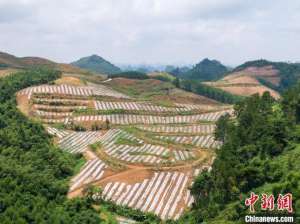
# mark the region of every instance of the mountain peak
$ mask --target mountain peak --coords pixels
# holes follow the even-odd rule
[[[85,57],[82,58],[72,63],[70,63],[81,68],[83,68],[94,72],[106,74],[113,74],[121,72],[121,69],[118,67],[114,65],[100,56],[95,54],[92,54],[92,55]]]
[[[213,60],[206,58],[203,59],[203,60],[198,63],[191,69],[183,75],[183,78],[190,79],[195,79],[205,81],[216,80],[222,77],[227,71],[227,70],[226,66],[225,66],[218,61],[213,59]]]

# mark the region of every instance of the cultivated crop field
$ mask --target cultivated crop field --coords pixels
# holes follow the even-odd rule
[[[211,166],[215,152],[222,143],[215,140],[213,135],[216,121],[223,115],[227,113],[232,114],[232,109],[229,105],[213,104],[208,103],[176,102],[163,103],[153,100],[136,98],[117,91],[109,85],[101,84],[84,84],[79,81],[74,85],[60,81],[53,85],[34,86],[21,90],[17,95],[17,101],[22,107],[22,111],[31,117],[44,123],[48,133],[53,136],[55,142],[61,149],[73,154],[82,154],[86,161],[77,174],[70,180],[69,197],[84,196],[84,190],[91,185],[102,188],[102,198],[118,205],[128,207],[159,216],[162,220],[173,219],[178,219],[192,204],[194,200],[189,190],[195,176],[202,170]]]

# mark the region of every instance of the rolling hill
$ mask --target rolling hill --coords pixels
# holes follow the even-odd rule
[[[300,76],[300,65],[296,63],[272,62],[265,60],[256,60],[247,62],[237,67],[230,73],[221,79],[217,81],[211,82],[205,82],[205,84],[215,87],[234,94],[245,96],[249,96],[255,93],[261,94],[266,91],[269,91],[274,98],[279,98],[279,93],[284,91],[287,88],[296,83]]]
[[[253,76],[263,84],[280,91],[283,91],[293,85],[299,80],[300,76],[300,63],[275,62],[269,61],[262,59],[260,60],[256,60],[247,62],[235,68],[232,72],[237,72]]]
[[[60,71],[64,73],[77,73],[81,74],[83,73],[87,73],[87,71],[79,68],[75,66],[69,64],[57,63],[50,60],[38,57],[17,57],[13,55],[4,52],[0,52],[0,68],[4,68],[3,69],[7,68],[22,69],[26,69],[37,66],[46,66]]]
[[[71,64],[79,67],[85,69],[95,72],[107,74],[112,74],[121,72],[121,69],[118,67],[109,62],[103,58],[97,55],[90,55],[92,56],[84,57],[82,58],[77,61],[71,63]]]

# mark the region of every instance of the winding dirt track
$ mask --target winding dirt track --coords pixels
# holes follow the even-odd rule
[[[81,196],[83,191],[86,187],[91,185],[102,186],[106,183],[114,181],[123,181],[126,183],[131,183],[142,182],[146,178],[152,176],[156,168],[157,167],[147,166],[129,165],[125,164],[128,169],[121,172],[116,173],[112,172],[112,174],[105,177],[100,180],[94,181],[87,184],[81,185],[80,187],[68,192],[68,198],[72,198],[76,197]],[[177,171],[186,172],[192,169],[192,167],[202,162],[207,158],[203,158],[203,157],[190,163],[182,165],[174,166],[169,166],[159,167],[159,171]],[[87,150],[84,155],[87,160],[93,159],[98,157],[93,151]],[[212,164],[214,157],[205,163]],[[210,166],[203,166],[204,168]]]

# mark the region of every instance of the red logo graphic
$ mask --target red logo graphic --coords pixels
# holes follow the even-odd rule
[[[257,201],[259,198],[259,196],[252,192],[251,191],[251,195],[249,199],[248,197],[245,201],[245,204],[246,206],[250,206],[250,212],[255,212],[255,210],[254,206]]]
[[[284,194],[286,195],[279,194],[277,200],[277,210],[283,211],[284,210],[289,211],[287,212],[291,213],[293,212],[292,201],[292,194],[290,193]],[[274,210],[275,205],[274,204],[275,198],[273,194],[269,195],[263,193],[261,196],[261,210],[270,210],[270,211]],[[257,195],[253,192],[252,191],[249,198],[246,198],[245,203],[246,206],[249,207],[250,212],[255,212],[255,204],[258,200],[259,199],[259,195]]]
[[[293,194],[289,193],[284,195],[279,194],[277,201],[277,206],[278,210],[286,210],[290,213],[294,212],[293,211],[292,204],[292,195]]]
[[[274,195],[272,194],[269,196],[265,194],[262,194],[262,198],[261,209],[264,210],[274,210]]]

